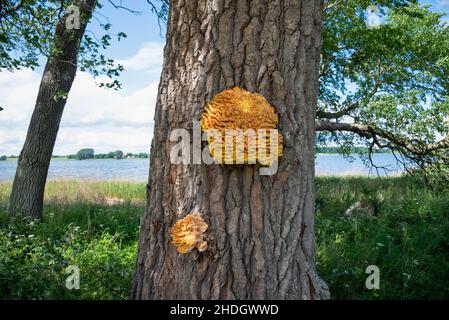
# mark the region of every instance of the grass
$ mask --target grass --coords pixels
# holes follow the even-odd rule
[[[410,178],[401,177],[382,179],[351,177],[321,177],[316,180],[316,244],[317,266],[320,275],[328,284],[334,299],[449,299],[449,200],[445,194],[424,187]],[[11,184],[0,183],[0,299],[126,299],[134,270],[139,221],[145,202],[145,184],[126,182],[100,182],[50,181],[46,188],[44,222],[39,224],[19,221],[7,221],[4,213]],[[356,200],[368,200],[377,207],[377,217],[356,216],[348,218],[342,214]],[[65,289],[66,267],[76,264],[80,269],[80,290]],[[366,268],[370,265],[377,265],[380,271],[380,290],[365,289]]]
[[[333,297],[343,299],[449,299],[449,200],[446,194],[426,188],[412,178],[398,177],[379,180],[364,178],[318,178],[316,184],[316,227],[318,271],[330,287]],[[360,199],[368,200],[377,206],[377,217],[344,217],[342,214],[349,205]],[[380,290],[366,290],[364,281],[368,276],[365,271],[368,265],[377,265],[380,271]]]
[[[10,190],[10,184],[0,184],[0,232],[0,299],[127,299],[130,283],[134,270],[139,221],[142,213],[145,193],[145,185],[125,182],[97,182],[51,181],[47,185],[45,201],[44,222],[39,224],[31,222],[13,221],[8,223],[5,216],[6,200]],[[80,290],[67,290],[64,285],[67,277],[66,268],[72,264],[80,267]]]

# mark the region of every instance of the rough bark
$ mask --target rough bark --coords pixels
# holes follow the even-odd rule
[[[96,0],[79,0],[74,2],[80,9],[80,29],[66,29],[66,15],[61,19],[56,27],[54,39],[53,50],[48,59],[39,88],[36,103],[28,129],[26,139],[18,160],[18,164],[9,201],[8,213],[18,213],[36,219],[41,219],[42,215],[44,191],[50,162],[61,119],[66,102],[66,97],[70,90],[76,74],[80,42],[85,32],[86,26],[96,4]]]
[[[131,297],[135,299],[317,299],[330,297],[327,288],[316,273],[314,249],[314,183],[315,118],[317,101],[319,58],[322,22],[322,5],[320,0],[235,1],[215,0],[178,0],[171,3],[163,68],[156,107],[154,137],[152,142],[150,172],[146,211],[142,219],[137,262]],[[192,129],[192,120],[199,120],[205,104],[219,92],[236,86],[262,94],[277,110],[280,120],[280,130],[285,138],[284,151],[277,174],[270,176],[261,176],[255,165],[175,165],[170,163],[169,154],[171,144],[168,140],[170,131],[176,128]],[[194,211],[200,212],[209,226],[209,247],[205,253],[179,254],[170,242],[170,229],[176,220]]]

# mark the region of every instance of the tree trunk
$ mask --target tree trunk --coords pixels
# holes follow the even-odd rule
[[[80,42],[84,34],[86,26],[96,5],[96,0],[79,0],[74,3],[79,7],[80,17],[79,29],[66,29],[66,16],[61,19],[56,27],[52,52],[47,62],[40,85],[36,102],[23,148],[19,157],[18,164],[9,201],[8,210],[10,214],[19,213],[25,216],[41,220],[42,215],[44,191],[50,162],[60,122],[66,102],[67,96],[70,90],[76,74],[78,55],[80,47]]]
[[[219,0],[178,0],[171,3],[163,68],[156,107],[154,138],[152,143],[150,172],[146,211],[142,220],[136,269],[131,295],[135,299],[320,299],[330,297],[326,286],[316,273],[314,250],[314,173],[315,128],[322,21],[322,4],[320,0],[279,0],[275,1]],[[170,163],[169,154],[172,143],[168,142],[169,133],[176,128],[192,129],[192,120],[200,120],[204,105],[218,93],[235,85],[261,94],[275,107],[280,119],[279,127],[284,139],[284,154],[279,163],[278,173],[271,176],[261,176],[256,165],[175,165]],[[180,254],[170,242],[170,230],[175,221],[192,212],[199,212],[209,225],[209,234],[212,239],[206,252],[193,251],[187,254]]]

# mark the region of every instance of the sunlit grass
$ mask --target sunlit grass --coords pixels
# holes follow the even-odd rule
[[[46,183],[45,200],[46,203],[52,205],[63,205],[61,206],[83,203],[108,204],[115,204],[124,202],[137,203],[143,203],[145,199],[145,183],[140,183],[121,181],[88,181],[66,180],[51,180]],[[11,183],[4,182],[0,182],[0,204],[5,205],[11,190]]]

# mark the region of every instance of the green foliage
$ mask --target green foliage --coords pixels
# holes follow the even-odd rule
[[[428,166],[424,169],[418,169],[413,171],[413,175],[417,178],[422,180],[428,185],[435,190],[439,192],[444,192],[449,193],[449,164],[442,162],[435,162]]]
[[[62,52],[54,35],[57,24],[62,20],[68,6],[77,3],[71,0],[2,0],[0,6],[0,69],[11,70],[25,68],[35,69],[39,64],[39,57],[56,57]],[[113,59],[106,57],[105,52],[114,39],[119,42],[128,36],[122,32],[112,33],[112,26],[108,18],[101,13],[104,4],[112,5],[118,9],[127,9],[128,13],[138,14],[139,13],[119,5],[115,5],[114,1],[96,1],[96,11],[92,20],[94,23],[98,23],[98,29],[103,30],[98,34],[87,31],[80,44],[78,63],[80,70],[89,72],[95,77],[103,76],[108,80],[100,82],[98,86],[113,89],[121,89],[121,84],[117,79],[124,69],[122,65],[115,63]],[[148,1],[152,12],[157,15],[159,21],[166,20],[168,12],[168,1],[164,0]],[[67,93],[60,93],[53,98],[58,100],[66,97]],[[89,18],[81,15],[81,19]]]
[[[444,193],[434,191],[425,187],[417,180],[410,178],[369,179],[365,178],[318,178],[316,182],[316,207],[317,267],[319,273],[327,283],[334,299],[447,299],[449,294],[449,240],[447,236],[449,232],[449,200]],[[343,216],[344,211],[357,200],[367,200],[373,202],[377,208],[378,213],[376,217],[357,216],[348,218]],[[364,271],[368,265],[377,265],[380,270],[380,290],[369,290],[365,288],[365,281],[368,275]]]
[[[0,157],[0,161],[4,161],[7,160],[7,156],[5,155],[1,156]]]
[[[378,179],[368,178],[329,178],[316,178],[316,243],[317,266],[320,276],[329,284],[333,299],[449,299],[449,219],[449,201],[445,193],[430,189],[411,177]],[[50,181],[46,190],[45,220],[39,224],[29,221],[25,223],[15,219],[8,221],[4,212],[10,184],[0,184],[0,299],[127,299],[134,269],[140,217],[144,209],[145,183],[103,182]],[[343,212],[357,200],[369,201],[377,207],[377,217],[344,217]],[[78,265],[80,269],[80,290],[65,289],[66,269],[68,265]],[[380,268],[380,290],[365,289],[366,267],[372,264]]]
[[[67,100],[68,96],[68,94],[69,93],[65,92],[60,91],[62,92],[57,92],[53,98],[54,101],[57,102],[65,100]]]
[[[49,238],[36,244],[36,231],[38,224],[31,221],[27,223],[13,221],[9,224],[6,224],[6,219],[3,213],[2,219],[3,221],[0,233],[0,295],[2,298],[17,299],[28,298],[49,299],[53,297],[60,296],[60,292],[62,292],[63,280],[61,272],[64,266],[62,255],[54,248],[58,245],[53,242]]]
[[[116,150],[115,153],[115,159],[122,159],[124,154],[123,155],[123,151],[120,150]]]
[[[56,1],[45,1],[25,0],[21,6],[19,1],[13,0],[2,1],[0,13],[1,18],[0,21],[0,69],[5,69],[9,70],[18,69],[25,67],[33,69],[38,65],[38,58],[41,52],[45,52],[49,50],[49,41],[53,36],[53,27],[57,18]],[[17,54],[18,50],[22,54]],[[33,16],[36,16],[35,20]]]
[[[128,158],[141,159],[145,159],[149,157],[150,156],[146,153],[138,153],[134,154],[132,153],[128,153],[124,155],[123,151],[120,150],[112,151],[108,153],[100,153],[96,154],[92,149],[85,149],[81,149],[78,153],[82,151],[83,154],[85,154],[87,150],[89,150],[89,158],[84,158],[86,157],[81,158],[77,155],[79,154],[72,155],[68,155],[67,158],[70,159],[78,159],[76,160],[90,159],[94,158],[95,159],[121,159]]]
[[[136,155],[138,156],[136,157],[141,158],[149,158],[149,154],[147,153],[140,153]]]
[[[325,12],[321,71],[320,72],[320,110],[330,112],[344,110],[351,106],[356,106],[345,114],[345,121],[372,125],[396,136],[410,140],[415,145],[432,143],[446,135],[448,129],[443,119],[449,114],[449,79],[447,75],[449,71],[449,26],[442,21],[443,14],[430,11],[428,7],[413,1],[395,1],[356,0],[341,2],[335,6],[330,6]],[[321,132],[317,142],[325,144],[331,141],[342,146],[343,153],[351,146],[362,143],[368,146],[374,143],[390,148],[414,160],[418,160],[406,150],[390,139],[380,138],[376,141],[353,133],[336,132],[331,134]],[[365,9],[370,5],[376,5],[384,15],[383,23],[378,29],[367,28]],[[330,5],[337,1],[329,1]],[[435,161],[429,158],[424,160]]]
[[[57,58],[61,50],[54,35],[56,27],[63,17],[68,6],[75,2],[68,0],[7,0],[2,2],[0,13],[0,69],[15,70],[13,69],[29,68],[33,69],[39,65],[39,60],[41,56]],[[120,65],[115,65],[114,61],[105,57],[103,53],[111,43],[113,37],[119,41],[127,36],[121,32],[116,35],[110,33],[110,23],[103,23],[101,19],[95,19],[105,34],[97,35],[86,34],[80,46],[79,63],[81,70],[89,72],[95,76],[104,75],[111,80],[100,85],[112,88],[120,88],[120,83],[115,79],[124,68]],[[67,93],[61,93],[54,97],[58,100],[64,98]],[[99,10],[102,3],[97,2]]]
[[[61,207],[61,203],[47,206],[45,214],[46,220],[42,223],[21,220],[17,218],[7,219],[5,214],[0,208],[0,299],[127,299],[134,270],[139,219],[143,208],[128,204],[109,206],[88,203],[66,204]],[[80,268],[80,290],[69,290],[64,286],[67,277],[66,268],[72,264]]]
[[[76,159],[78,160],[93,159],[94,157],[95,152],[94,149],[90,148],[83,148],[78,151],[76,155]]]

